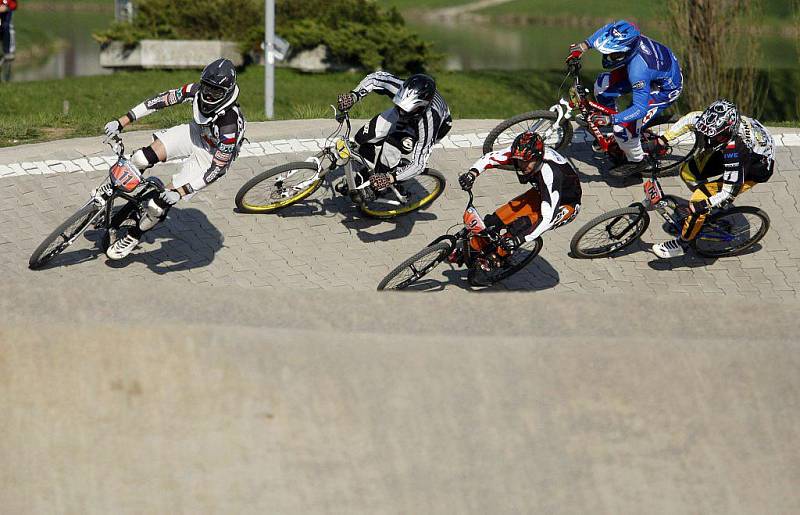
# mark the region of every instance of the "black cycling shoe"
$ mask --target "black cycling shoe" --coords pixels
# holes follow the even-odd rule
[[[339,181],[334,184],[334,190],[339,194],[343,196],[348,195],[349,189],[347,182],[345,178],[341,178]]]

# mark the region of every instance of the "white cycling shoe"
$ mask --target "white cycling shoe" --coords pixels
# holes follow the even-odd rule
[[[652,250],[659,258],[671,258],[683,256],[686,252],[687,243],[685,242],[679,237],[673,240],[671,240],[658,244],[653,245]]]
[[[117,240],[107,249],[106,254],[109,259],[116,260],[120,260],[128,256],[138,244],[140,240],[128,233],[125,237]]]
[[[157,205],[154,199],[150,199],[146,205],[144,212],[138,223],[139,229],[144,232],[149,230],[159,223],[164,215],[165,211],[164,209]]]

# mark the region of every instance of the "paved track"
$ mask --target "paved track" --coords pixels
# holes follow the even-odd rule
[[[200,284],[267,288],[372,290],[387,271],[460,220],[467,197],[457,186],[456,176],[479,157],[479,148],[437,149],[430,164],[444,172],[450,182],[444,195],[428,210],[389,223],[362,218],[350,203],[324,188],[302,206],[290,208],[278,215],[245,215],[234,212],[233,196],[246,179],[275,164],[306,158],[307,154],[282,154],[240,158],[226,178],[174,211],[165,225],[152,233],[136,252],[123,263],[110,263],[93,248],[97,234],[90,233],[47,270],[32,273],[26,269],[27,258],[42,238],[86,200],[89,190],[103,179],[104,171],[28,175],[0,178],[0,269],[34,283],[60,277],[105,281],[114,279],[122,267],[126,276],[152,281],[172,280]],[[800,147],[781,147],[778,151],[778,171],[770,183],[760,185],[740,199],[740,203],[762,207],[771,216],[772,228],[760,246],[747,255],[715,261],[690,257],[660,262],[641,245],[615,259],[575,260],[567,256],[569,240],[577,228],[596,214],[642,199],[641,184],[610,188],[594,166],[586,145],[577,143],[569,153],[584,175],[584,208],[574,223],[545,235],[543,251],[530,267],[495,288],[504,289],[588,293],[672,292],[696,295],[738,295],[776,299],[796,297],[800,281],[800,211],[797,204],[800,187]],[[0,164],[38,159],[73,159],[79,155],[106,155],[96,138],[0,150]],[[512,173],[495,172],[482,175],[475,189],[478,207],[485,213],[523,190]],[[255,124],[250,134],[252,140],[324,137],[332,121]],[[463,272],[442,267],[433,277],[446,289],[463,289],[466,283]],[[475,122],[458,122],[452,134],[477,133],[494,125],[493,121]],[[645,239],[650,243],[668,238],[655,219]],[[675,177],[664,181],[668,192],[685,195],[685,189]],[[146,142],[147,134],[129,135],[130,149]],[[153,172],[166,177],[176,170],[175,165],[163,165]]]
[[[12,280],[0,298],[0,501],[4,513],[171,513],[352,513],[499,514],[546,513],[797,513],[800,509],[800,410],[800,356],[795,336],[798,303],[719,298],[706,322],[696,323],[711,305],[707,298],[517,294],[459,296],[286,290],[199,286],[144,291],[136,280],[121,279],[104,295],[95,284],[55,283],[46,291]]]
[[[772,217],[772,230],[756,253],[715,262],[686,258],[663,264],[641,247],[614,260],[582,261],[567,257],[567,244],[577,226],[596,214],[640,199],[642,187],[611,188],[602,181],[583,145],[571,153],[584,175],[584,210],[575,224],[546,235],[543,254],[526,270],[495,289],[521,290],[513,293],[467,292],[463,272],[442,269],[434,295],[375,293],[375,285],[389,269],[459,220],[467,197],[455,186],[457,174],[478,157],[479,148],[440,149],[432,161],[452,182],[443,196],[427,211],[391,223],[362,220],[348,203],[320,192],[308,205],[280,215],[250,216],[233,212],[233,196],[241,184],[259,170],[306,155],[278,154],[240,159],[228,177],[179,209],[129,260],[111,264],[95,251],[91,233],[46,271],[27,271],[27,258],[40,240],[85,200],[89,190],[104,178],[104,171],[0,176],[0,413],[0,513],[447,513],[800,513],[800,390],[797,328],[800,246],[798,198],[800,147],[781,147],[776,178],[743,197],[743,203],[762,206]],[[0,149],[0,174],[8,164],[106,154],[96,138]],[[513,175],[499,172],[478,179],[478,207],[488,210],[521,191]],[[329,121],[308,129],[308,121],[253,125],[252,140],[324,137]],[[458,122],[453,134],[480,133],[494,123]],[[147,134],[131,134],[131,149],[146,142]],[[648,241],[666,238],[653,223]],[[684,193],[675,179],[667,179],[669,192]]]

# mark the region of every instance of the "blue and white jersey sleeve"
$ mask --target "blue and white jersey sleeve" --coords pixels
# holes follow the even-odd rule
[[[631,86],[632,94],[632,103],[629,108],[613,116],[613,123],[617,124],[630,122],[641,119],[644,117],[648,110],[651,94],[651,89],[652,73],[643,59],[639,56],[635,56],[628,66],[628,75]]]

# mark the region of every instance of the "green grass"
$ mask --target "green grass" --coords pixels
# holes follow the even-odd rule
[[[475,0],[383,0],[381,3],[387,6],[394,6],[401,10],[408,10],[413,9],[418,10],[438,8],[449,7],[466,4],[473,2]]]
[[[566,2],[551,0],[516,0],[484,9],[479,13],[494,15],[507,15],[511,14],[547,17],[551,16],[558,17],[563,16],[605,18],[611,19],[630,18],[641,20],[652,20],[657,19],[665,14],[666,10],[664,5],[655,2],[620,0],[589,0]],[[793,12],[791,2],[787,0],[761,0],[761,7],[762,15],[766,18],[777,20],[786,20],[791,17]]]
[[[62,80],[4,84],[4,102],[0,103],[0,145],[4,146],[69,137],[99,135],[105,122],[120,116],[144,98],[197,79],[197,71],[145,71],[120,73],[105,77],[81,77]],[[444,72],[436,74],[439,89],[447,100],[455,118],[505,118],[523,111],[549,107],[557,100],[558,88],[563,76],[561,71],[476,71],[472,72]],[[352,89],[364,75],[355,73],[343,73],[311,75],[278,68],[276,76],[276,119],[329,118],[337,94]],[[768,101],[770,115],[764,115],[764,121],[796,119],[794,96],[791,86],[800,80],[800,72],[784,71],[771,81],[776,91],[770,93]],[[265,120],[263,112],[263,67],[250,67],[240,75],[241,105],[249,122]],[[152,115],[136,123],[135,129],[162,128],[186,122],[190,116],[189,106],[177,106]],[[353,116],[367,118],[391,105],[387,97],[372,95],[357,105]],[[63,114],[64,101],[69,102],[69,113]],[[587,71],[586,78],[593,77],[595,72]]]
[[[663,9],[660,5],[653,2],[648,2],[624,0],[582,1],[565,2],[549,0],[516,0],[481,10],[480,14],[501,15],[522,15],[546,17],[587,17],[609,19],[631,18],[641,20],[651,19],[660,15]]]

